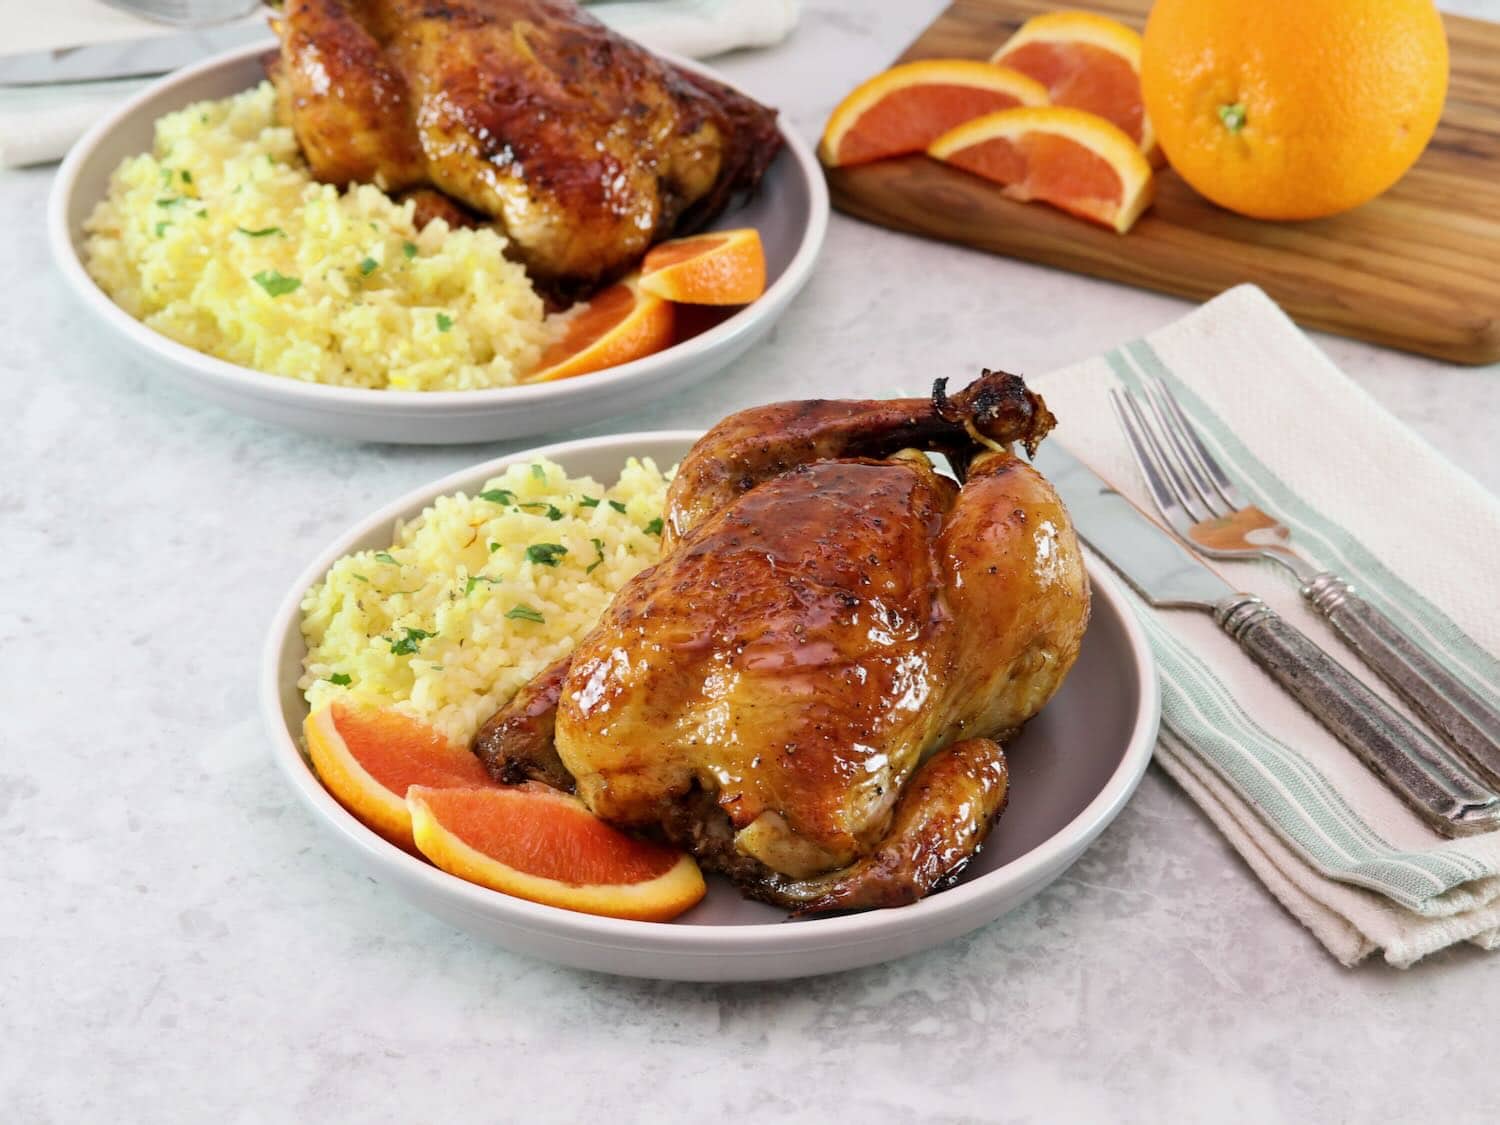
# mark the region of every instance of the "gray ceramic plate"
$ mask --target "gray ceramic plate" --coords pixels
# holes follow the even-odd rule
[[[287,594],[273,622],[262,661],[262,711],[277,762],[311,813],[345,845],[357,865],[424,909],[502,947],[570,966],[620,974],[686,980],[742,980],[796,977],[857,967],[926,949],[988,923],[1024,901],[1063,872],[1123,807],[1149,762],[1159,719],[1157,684],[1148,646],[1114,577],[1092,562],[1093,616],[1079,660],[1059,692],[1010,749],[1012,784],[1010,803],[984,850],[957,886],[907,907],[795,922],[776,909],[744,900],[730,884],[711,876],[709,894],[700,905],[674,923],[648,923],[594,917],[527,902],[463,882],[411,857],[364,827],[327,794],[300,752],[299,733],[308,708],[296,686],[305,650],[299,627],[301,597],[338,558],[356,549],[388,545],[395,520],[412,517],[438,495],[475,487],[510,464],[546,455],[572,473],[612,482],[628,456],[651,456],[663,467],[679,462],[697,436],[689,431],[619,435],[564,443],[501,458],[457,473],[407,495],[348,530],[305,570]]]
[[[199,353],[153,331],[117,307],[85,272],[81,257],[83,221],[106,192],[110,174],[123,158],[151,150],[155,119],[198,100],[225,97],[253,87],[263,76],[260,59],[272,42],[213,58],[155,82],[96,125],[75,145],[57,174],[49,204],[49,240],[56,265],[90,314],[152,363],[163,377],[216,403],[263,420],[329,436],[406,443],[452,444],[509,438],[574,428],[633,409],[650,399],[710,376],[739,356],[770,329],[810,276],[822,243],[828,216],[827,192],[817,161],[804,141],[782,125],[783,148],[754,198],[719,218],[722,227],[757,227],[767,256],[768,288],[759,299],[705,332],[654,355],[588,376],[537,385],[472,391],[386,391],[320,385],[261,373]],[[674,63],[711,73],[685,59]]]

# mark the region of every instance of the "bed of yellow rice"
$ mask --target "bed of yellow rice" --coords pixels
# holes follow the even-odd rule
[[[398,526],[389,549],[361,551],[340,559],[304,599],[302,629],[307,649],[300,686],[313,709],[338,698],[392,707],[439,727],[455,740],[465,741],[532,676],[568,652],[599,619],[616,590],[659,556],[661,518],[668,479],[650,460],[630,460],[617,483],[606,489],[590,478],[568,478],[561,467],[544,460],[511,467],[472,496],[460,493],[439,498],[413,521]]]
[[[267,82],[239,96],[196,104],[157,121],[154,152],[126,159],[113,175],[108,194],[86,222],[86,265],[92,277],[123,309],[152,328],[189,347],[256,370],[308,381],[355,387],[430,390],[509,386],[533,367],[550,337],[543,306],[520,266],[503,258],[504,238],[491,229],[451,230],[440,220],[416,230],[411,203],[397,204],[374,186],[360,185],[343,192],[312,179],[290,128],[277,124],[274,91]]]

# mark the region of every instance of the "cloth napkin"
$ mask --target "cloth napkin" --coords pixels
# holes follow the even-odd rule
[[[592,5],[591,12],[611,27],[653,49],[702,58],[741,48],[767,46],[781,41],[796,27],[801,0],[613,0]],[[0,165],[17,167],[60,160],[72,143],[109,109],[145,85],[148,78],[37,87],[0,87]],[[8,12],[3,52],[42,50],[176,33],[182,30],[155,23],[108,6],[98,0],[53,0],[46,4],[18,4],[15,12]],[[245,22],[265,24],[264,10]]]
[[[1241,285],[1166,328],[1094,359],[1032,381],[1060,421],[1052,436],[1147,512],[1155,512],[1106,399],[1112,386],[1139,388],[1145,375],[1164,379],[1247,496],[1291,526],[1294,543],[1320,566],[1337,571],[1484,695],[1500,698],[1500,615],[1494,610],[1494,559],[1500,555],[1500,502],[1384,410],[1327,359],[1258,288]],[[1340,962],[1351,966],[1375,952],[1401,968],[1456,942],[1500,947],[1500,832],[1450,842],[1435,834],[1239,650],[1204,613],[1154,610],[1135,599],[1163,679],[1163,725],[1155,759],[1197,803],[1274,895]],[[1257,594],[1388,699],[1390,694],[1301,598],[1291,577],[1270,561],[1223,561],[1214,565],[1233,587]]]

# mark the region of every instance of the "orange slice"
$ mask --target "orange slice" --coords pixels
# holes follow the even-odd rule
[[[765,256],[758,231],[751,228],[710,233],[663,242],[650,250],[643,261],[640,282],[641,291],[672,302],[699,305],[738,305],[750,303],[764,292],[766,276]]]
[[[444,789],[413,786],[406,795],[417,847],[436,867],[471,882],[527,900],[585,913],[650,921],[667,921],[701,901],[707,887],[693,858],[668,847],[630,837],[595,817],[577,798],[532,783],[514,788]]]
[[[953,129],[936,140],[928,150],[930,156],[1003,185],[1006,194],[1021,201],[1039,200],[1125,233],[1154,196],[1154,183],[1149,163],[1128,136],[1115,125],[1089,112],[1065,107],[1023,107],[987,115]]]
[[[479,787],[493,784],[479,761],[466,746],[453,745],[441,732],[418,720],[389,709],[352,707],[336,702],[310,714],[303,724],[306,743],[314,768],[328,791],[359,820],[396,845],[415,852],[410,815],[404,795],[413,784],[434,787]]]
[[[860,85],[837,106],[828,123],[819,148],[820,159],[830,167],[857,164],[925,150],[937,136],[961,123],[987,113],[1019,105],[1047,105],[1046,89],[1038,82],[1014,70],[970,59],[937,59],[897,65]]]
[[[671,345],[673,333],[673,305],[640,289],[638,275],[633,275],[598,292],[586,305],[568,310],[569,319],[562,335],[544,351],[535,370],[522,381],[533,383],[572,377],[637,360]]]
[[[1089,12],[1057,11],[1032,17],[992,56],[990,61],[1024,73],[1046,87],[1052,104],[1086,110],[1105,118],[1120,127],[1153,161],[1158,147],[1144,107],[1140,77],[1141,37],[1132,29],[1112,19]]]

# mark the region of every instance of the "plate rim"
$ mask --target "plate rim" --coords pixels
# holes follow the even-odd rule
[[[261,371],[197,351],[154,330],[116,304],[88,274],[68,222],[68,210],[77,192],[79,172],[102,142],[121,123],[135,116],[147,102],[208,72],[241,65],[275,46],[277,39],[269,38],[217,54],[154,80],[100,119],[72,146],[59,167],[49,191],[45,218],[50,255],[69,287],[95,317],[145,350],[218,387],[256,398],[275,399],[316,409],[372,414],[435,415],[513,405],[519,409],[552,405],[588,394],[588,387],[599,393],[657,372],[664,364],[696,366],[784,308],[810,278],[825,239],[831,211],[827,185],[814,151],[778,110],[777,127],[784,149],[808,191],[809,215],[796,250],[781,275],[756,300],[711,329],[660,352],[590,374],[588,378],[468,390],[412,390],[339,386],[305,381]],[[656,51],[658,57],[739,90],[710,67],[670,52]]]
[[[1106,598],[1119,617],[1139,682],[1140,702],[1119,763],[1090,803],[1034,848],[979,878],[901,908],[802,920],[791,926],[769,923],[681,924],[636,921],[584,914],[516,898],[463,881],[390,844],[344,809],[315,777],[281,711],[281,651],[290,631],[299,632],[301,598],[353,541],[420,508],[438,496],[471,485],[512,465],[542,456],[559,460],[576,453],[619,447],[623,458],[632,446],[666,442],[693,443],[703,430],[665,430],[619,433],[557,442],[513,452],[461,469],[410,490],[344,529],[302,570],[280,600],[262,648],[259,691],[260,710],[278,767],[316,819],[372,864],[374,873],[462,907],[490,922],[581,943],[669,954],[791,953],[834,945],[847,948],[939,928],[1010,886],[1027,886],[1075,849],[1081,852],[1120,813],[1151,761],[1160,719],[1159,675],[1144,630],[1131,609],[1122,585],[1103,563],[1084,555],[1091,585]]]

